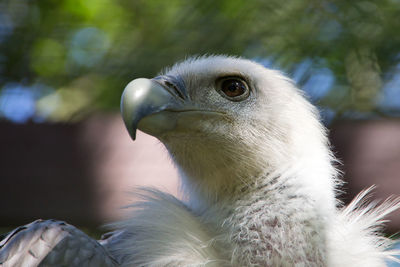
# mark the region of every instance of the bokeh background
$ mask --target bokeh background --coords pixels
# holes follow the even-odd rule
[[[315,0],[306,1],[256,0],[251,1],[223,0],[216,1],[206,0],[129,0],[0,0],[0,227],[7,228],[26,223],[37,218],[55,218],[93,229],[104,223],[120,218],[125,211],[119,208],[136,199],[128,193],[135,185],[153,185],[178,195],[176,173],[161,144],[153,138],[140,133],[135,143],[130,140],[118,114],[120,95],[125,85],[136,77],[154,77],[162,68],[193,55],[222,54],[241,56],[252,59],[268,67],[281,70],[294,80],[319,108],[324,122],[331,131],[331,139],[336,155],[342,160],[345,180],[343,200],[347,201],[364,188],[376,183],[375,198],[381,199],[400,193],[400,0],[360,1],[337,0],[333,1]],[[389,234],[400,230],[400,213],[392,217]]]

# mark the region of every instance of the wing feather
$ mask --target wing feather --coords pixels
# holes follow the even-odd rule
[[[101,244],[73,226],[61,221],[49,220],[38,220],[28,224],[17,228],[8,234],[0,243],[0,266],[4,267],[13,266],[95,266],[117,266],[118,264]]]

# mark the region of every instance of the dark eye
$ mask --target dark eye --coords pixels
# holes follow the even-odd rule
[[[221,95],[233,101],[239,101],[244,99],[249,95],[249,91],[248,87],[244,81],[238,78],[234,78],[230,77],[231,78],[224,78],[220,80],[217,84],[219,88],[220,92]]]

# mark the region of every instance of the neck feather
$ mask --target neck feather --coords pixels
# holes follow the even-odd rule
[[[320,245],[326,243],[324,227],[325,223],[323,218],[318,212],[315,201],[292,184],[296,177],[280,177],[269,175],[263,175],[256,182],[241,188],[227,199],[205,211],[202,215],[213,225],[222,226],[229,240],[225,240],[231,246],[226,250],[233,254],[227,256],[235,263],[239,262],[244,266],[264,266],[267,261],[271,266],[280,266],[284,263],[294,265],[307,262],[307,266],[324,266],[326,259],[325,246]]]

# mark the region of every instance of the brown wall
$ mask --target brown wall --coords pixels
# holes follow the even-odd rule
[[[0,226],[19,225],[40,218],[46,219],[51,218],[66,220],[72,224],[85,225],[98,225],[121,217],[124,211],[121,207],[132,202],[133,198],[128,192],[132,191],[134,187],[145,185],[152,185],[176,194],[177,190],[176,172],[168,158],[166,151],[158,140],[142,133],[138,133],[137,141],[133,142],[127,134],[119,115],[98,115],[76,124],[33,124],[17,125],[6,122],[0,122]]]
[[[343,165],[339,167],[344,173],[344,179],[348,183],[344,185],[344,189],[347,193],[342,196],[346,202],[350,201],[354,196],[362,190],[373,185],[377,186],[374,192],[373,198],[379,200],[383,200],[391,196],[400,196],[400,119],[386,119],[382,120],[358,121],[341,121],[331,126],[330,137],[336,156],[341,160]],[[389,217],[391,223],[389,224],[391,232],[396,232],[400,230],[400,210]]]

